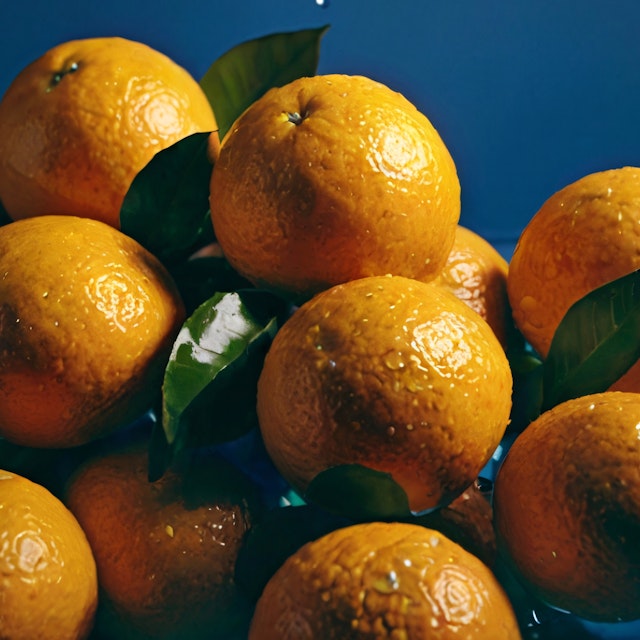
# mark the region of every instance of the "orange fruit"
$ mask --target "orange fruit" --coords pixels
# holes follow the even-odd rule
[[[201,638],[220,637],[247,626],[251,610],[236,585],[234,577],[235,562],[243,536],[261,506],[256,486],[221,457],[208,454],[198,457],[185,467],[169,469],[157,482],[148,482],[148,455],[134,445],[127,450],[113,451],[85,463],[71,480],[66,497],[67,504],[85,530],[96,559],[101,596],[97,624],[98,629],[108,638]]]
[[[482,490],[479,482],[474,482],[449,504],[421,516],[419,521],[420,525],[436,529],[471,553],[475,555],[491,568],[494,564],[496,557],[496,541],[493,523],[493,513],[491,504],[487,496]]]
[[[7,640],[76,640],[88,637],[93,625],[98,596],[96,568],[92,552],[85,535],[75,518],[60,500],[43,487],[22,476],[0,470],[0,588],[0,637]]]
[[[94,218],[118,228],[121,203],[134,177],[158,151],[193,133],[218,129],[209,102],[195,79],[183,68],[164,54],[141,43],[122,38],[100,37],[65,42],[53,47],[18,73],[0,102],[0,200],[13,220],[44,214],[68,214]]]
[[[18,444],[36,447],[65,447],[83,444],[135,419],[150,407],[158,395],[169,353],[184,316],[183,305],[174,283],[160,262],[133,239],[102,222],[71,216],[40,216],[14,222],[0,228],[0,425],[0,436]]]
[[[515,323],[541,357],[546,357],[556,328],[571,305],[597,287],[640,268],[640,168],[624,167],[590,174],[566,186],[548,199],[530,221],[521,234],[510,262],[507,289]],[[613,386],[616,390],[640,391],[640,362]]]
[[[460,186],[453,159],[438,133],[426,116],[400,94],[369,78],[334,74],[302,78],[265,93],[238,118],[224,138],[211,178],[210,203],[216,236],[227,259],[245,277],[257,285],[301,299],[336,284],[361,277],[391,273],[426,280],[434,278],[446,262],[460,214]]]
[[[434,282],[446,288],[467,304],[487,321],[505,349],[512,323],[506,288],[507,284],[508,264],[505,258],[484,238],[466,227],[458,225],[453,246],[443,269]]]
[[[638,550],[640,535],[640,394],[607,391],[567,401],[542,414],[516,439],[498,472],[494,489],[494,512],[499,545],[525,582],[540,597],[552,605],[588,619],[603,621],[630,620],[640,618],[640,554]]]
[[[288,558],[267,584],[257,604],[249,633],[249,640],[278,640],[415,638],[516,640],[521,636],[510,602],[491,571],[478,559],[438,532],[414,524],[370,522],[341,528],[305,545]]]
[[[488,324],[462,301],[440,287],[399,276],[379,276],[349,281],[319,294],[297,309],[276,334],[264,363],[258,385],[257,405],[260,428],[267,451],[284,478],[303,494],[314,476],[327,468],[342,464],[360,464],[391,475],[407,494],[411,510],[420,511],[450,502],[473,482],[498,445],[508,423],[511,404],[512,375],[504,352]]]

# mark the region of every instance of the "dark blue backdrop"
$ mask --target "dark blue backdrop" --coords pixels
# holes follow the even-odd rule
[[[640,3],[636,0],[482,0],[393,0],[330,0],[330,5],[322,9],[315,0],[139,0],[112,0],[100,3],[41,0],[0,0],[0,93],[4,91],[13,77],[24,65],[61,40],[99,35],[119,35],[141,40],[169,54],[199,78],[215,58],[243,40],[273,32],[331,24],[322,44],[320,72],[361,73],[375,78],[406,94],[432,121],[448,144],[458,167],[463,193],[462,222],[491,239],[509,257],[517,235],[544,200],[559,188],[589,172],[640,162],[640,127],[637,123],[640,110]]]

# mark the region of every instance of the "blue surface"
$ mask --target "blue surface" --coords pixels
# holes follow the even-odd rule
[[[637,72],[640,49],[637,27],[640,17],[640,3],[635,0],[580,0],[509,0],[451,0],[447,2],[408,0],[333,0],[323,9],[313,0],[188,0],[159,2],[114,0],[98,3],[40,0],[0,3],[0,23],[4,35],[0,40],[0,93],[4,91],[17,71],[48,48],[66,39],[99,35],[120,35],[144,41],[170,55],[200,78],[213,60],[240,41],[274,32],[331,24],[323,42],[319,71],[367,74],[402,92],[430,117],[447,143],[458,166],[463,192],[462,222],[492,240],[508,257],[522,228],[547,197],[566,184],[590,172],[628,164],[639,164],[640,130],[637,121],[640,104],[640,76]]]

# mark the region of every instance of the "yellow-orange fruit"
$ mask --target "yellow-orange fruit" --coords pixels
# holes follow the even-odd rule
[[[229,262],[245,277],[257,284],[302,300],[335,284],[356,278],[389,273],[426,280],[434,278],[446,262],[460,214],[460,184],[452,157],[432,123],[406,97],[367,77],[332,74],[299,79],[264,94],[239,117],[224,138],[211,178],[210,203],[216,236]]]
[[[546,357],[556,328],[571,305],[594,289],[640,268],[640,167],[623,167],[590,174],[566,186],[550,197],[530,221],[521,234],[510,263],[507,288],[515,323],[526,338],[542,357]],[[610,388],[617,390],[640,392],[640,362],[636,364]]]
[[[360,464],[391,474],[407,493],[412,510],[419,511],[447,503],[469,486],[494,452],[508,424],[511,405],[512,375],[503,349],[489,325],[466,304],[441,287],[398,276],[382,276],[354,280],[328,289],[301,306],[278,331],[267,355],[259,381],[257,404],[261,432],[269,455],[285,478],[303,494],[316,474],[338,464]]]
[[[0,637],[4,640],[80,640],[89,636],[93,626],[98,597],[96,566],[87,538],[74,516],[56,497],[43,487],[22,476],[0,470]]]
[[[149,460],[145,450],[135,447],[122,451],[114,451],[85,463],[71,480],[65,500],[84,529],[96,559],[101,594],[97,629],[108,638],[134,638],[191,639],[230,636],[247,627],[251,611],[234,580],[235,562],[243,537],[260,509],[258,488],[235,467],[217,455],[202,455],[183,467],[171,469],[155,482],[148,481]]]
[[[162,264],[136,241],[105,223],[75,216],[39,216],[0,226],[0,410],[0,436],[18,444],[35,447],[67,447],[86,443],[132,421],[150,408],[157,397],[172,344],[184,318],[184,308],[175,284]]]
[[[250,640],[341,640],[345,638],[380,640],[388,638],[433,638],[452,640],[464,637],[470,640],[518,640],[520,635],[516,619],[508,598],[492,573],[481,561],[435,530],[412,524],[371,522],[338,529],[304,546],[288,558],[267,584],[257,604],[249,635]]]
[[[69,214],[98,219],[117,228],[123,199],[134,177],[158,152],[192,133],[216,131],[217,125],[210,104],[196,80],[183,68],[164,54],[142,43],[119,37],[100,37],[67,41],[53,47],[19,72],[0,101],[0,201],[13,219],[49,214]]]
[[[458,225],[452,249],[441,272],[433,282],[448,289],[483,317],[491,327],[505,349],[513,323],[507,295],[507,284],[508,264],[505,258],[484,238],[466,227]]]
[[[640,619],[640,554],[638,550],[640,529],[640,394],[607,391],[567,401],[544,413],[527,427],[516,439],[497,475],[494,491],[494,511],[499,543],[528,585],[541,597],[553,605],[587,619],[607,621]]]

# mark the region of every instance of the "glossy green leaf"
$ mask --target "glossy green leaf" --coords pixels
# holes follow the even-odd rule
[[[628,370],[640,357],[640,269],[604,285],[591,292],[570,307],[557,329],[544,364],[544,381],[543,408],[548,409],[565,400],[605,390]]]
[[[368,520],[412,517],[406,493],[402,487],[395,482],[390,474],[374,470],[360,464],[346,464],[328,468],[317,475],[311,482],[305,494],[305,499],[328,510],[332,513],[357,520]]]
[[[213,228],[209,211],[209,185],[212,165],[207,154],[209,133],[195,133],[177,142],[156,154],[151,160],[135,177],[125,197],[120,214],[120,222],[122,231],[136,240],[165,263],[169,265],[185,258],[214,239]]]
[[[300,77],[311,76],[316,73],[319,57],[320,39],[329,27],[324,27],[269,35],[248,41],[234,47],[215,61],[204,75],[200,83],[213,108],[219,128],[219,134],[222,139],[237,117],[251,104],[272,87],[282,86]]]
[[[267,349],[277,329],[279,316],[282,312],[284,303],[274,296],[254,289],[241,292],[218,293],[199,307],[185,322],[176,340],[165,372],[160,426],[154,431],[150,449],[152,476],[161,475],[175,456],[183,449],[225,442],[238,437],[257,425],[255,406],[257,381]]]

